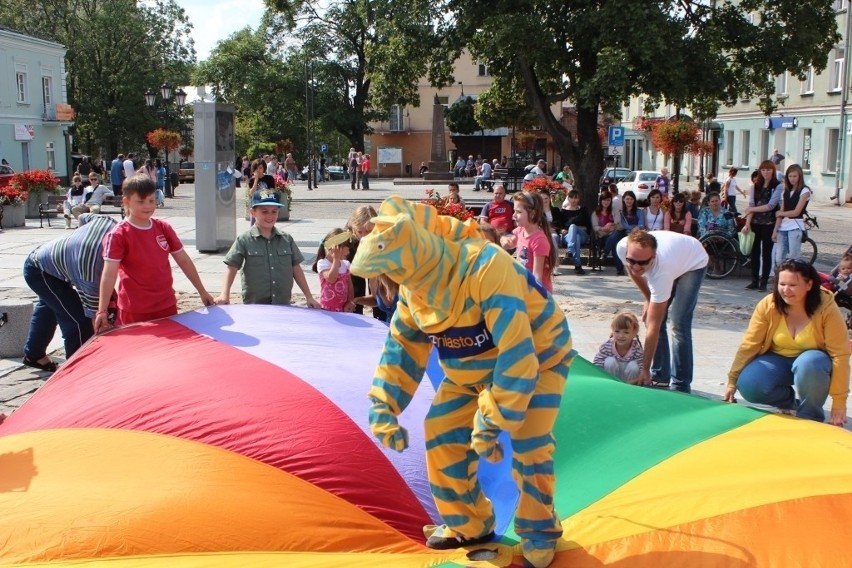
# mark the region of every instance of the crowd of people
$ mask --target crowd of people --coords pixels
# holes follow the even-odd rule
[[[332,228],[319,244],[313,269],[319,276],[320,295],[314,298],[301,265],[305,260],[293,237],[275,226],[284,199],[270,179],[269,164],[260,158],[249,165],[253,226],[238,236],[225,256],[222,290],[216,298],[207,291],[172,225],[154,216],[158,206],[156,181],[145,171],[132,171],[122,180],[120,193],[127,216],[122,222],[88,211],[79,213],[81,228],[35,249],[24,263],[24,278],[38,297],[25,348],[24,364],[51,373],[58,367],[45,351],[58,325],[69,358],[91,337],[112,327],[176,315],[170,256],[194,286],[203,305],[229,304],[236,275],[240,273],[242,303],[290,305],[294,283],[304,294],[308,308],[360,313],[368,306],[375,318],[392,323],[388,341],[408,345],[414,329],[433,329],[413,314],[408,286],[416,286],[418,263],[376,244],[376,234],[396,230],[369,205],[356,208],[345,227]],[[647,208],[640,208],[634,194],[602,193],[594,213],[582,208],[580,191],[571,188],[561,206],[552,205],[550,191],[518,192],[507,201],[504,187],[495,184],[493,200],[482,210],[481,225],[473,224],[457,233],[429,226],[420,228],[431,240],[453,234],[473,247],[478,264],[458,263],[466,258],[464,249],[432,245],[441,262],[469,268],[468,278],[509,287],[530,313],[530,322],[547,312],[561,331],[565,315],[554,306],[552,273],[560,244],[579,259],[579,248],[590,238],[602,238],[620,273],[626,273],[643,298],[642,314],[621,312],[612,320],[611,333],[594,357],[594,362],[614,377],[632,384],[691,393],[693,374],[692,321],[709,258],[702,245],[688,230],[691,215],[684,194],[674,194],[665,210],[661,189],[652,190]],[[736,393],[750,402],[774,406],[784,413],[841,426],[846,422],[850,349],[845,323],[832,295],[811,265],[786,253],[795,249],[795,232],[781,240],[785,255],[775,267],[776,278],[771,293],[758,302],[730,369],[724,401],[736,402]],[[771,234],[798,231],[796,221],[806,202],[800,170],[789,167],[782,182],[772,184],[775,168],[761,167],[744,214],[751,225],[767,224],[762,213],[776,212]],[[458,501],[435,496],[447,523],[430,534],[426,545],[443,550],[487,541],[494,537],[487,517],[471,516],[466,522],[454,522]],[[387,393],[400,392],[388,378],[388,390],[374,381],[370,419],[374,433],[389,447],[401,452],[408,445],[395,417],[401,410]],[[545,351],[528,355],[537,392],[560,397],[572,350],[566,325],[559,359],[545,364]],[[493,433],[509,426],[475,406],[460,419],[473,426],[475,452],[484,459],[498,459],[500,448]],[[548,566],[561,528],[556,523],[543,530],[523,531],[524,554],[535,566]],[[711,192],[697,215],[698,230],[725,230],[730,220],[722,214],[723,196]],[[508,365],[512,348],[497,328],[489,331],[494,341],[476,356]],[[844,258],[830,284],[845,291],[852,275],[852,253]],[[521,419],[510,428],[547,434],[556,412],[537,423]],[[403,266],[384,272],[371,268],[364,256],[385,254]],[[525,463],[551,463],[552,446],[521,456]],[[487,297],[477,303],[462,303],[468,320],[476,310],[496,309]],[[455,484],[436,466],[428,471],[432,482],[442,486]],[[518,515],[538,515],[540,507],[523,498]],[[439,392],[435,400],[459,401],[462,391]],[[451,183],[446,200],[461,202],[457,183]],[[769,206],[776,187],[782,186],[777,212]],[[387,209],[409,207],[399,197]],[[78,197],[82,180],[74,179],[74,198]],[[487,379],[499,387],[501,378],[495,372]],[[822,407],[829,398],[832,406],[827,418]],[[424,291],[415,301],[434,301]],[[475,477],[457,485],[467,487],[476,483]],[[552,491],[552,477],[540,491]],[[461,289],[454,280],[444,291]]]

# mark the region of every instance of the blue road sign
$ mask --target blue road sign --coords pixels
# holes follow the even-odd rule
[[[323,153],[327,153],[329,148],[327,143],[321,143],[320,146],[320,152]]]
[[[612,147],[615,146],[615,147],[624,146],[625,129],[620,126],[609,126],[608,131],[608,146]]]

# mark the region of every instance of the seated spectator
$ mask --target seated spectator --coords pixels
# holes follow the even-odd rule
[[[692,216],[686,204],[686,198],[684,193],[678,193],[672,197],[669,208],[665,215],[664,226],[664,230],[676,232],[687,235],[691,235],[692,221]]]
[[[843,294],[847,296],[852,296],[852,252],[847,251],[844,255],[839,264],[830,272],[828,286],[830,290],[838,294]]]
[[[71,222],[72,211],[76,209],[78,211],[75,217],[78,217],[81,212],[80,207],[84,203],[86,190],[82,183],[82,178],[78,175],[74,175],[72,179],[72,184],[67,192],[66,199],[62,204],[66,226],[66,229],[72,229]]]
[[[829,292],[820,289],[817,271],[807,262],[797,259],[787,259],[778,267],[776,284],[772,293],[758,302],[728,375],[728,386],[723,399],[733,403],[736,390],[749,402],[774,406],[785,413],[820,422],[825,420],[823,406],[829,395],[832,400],[829,424],[843,426],[846,421],[846,400],[849,392],[850,350],[844,318]]]
[[[480,191],[480,186],[483,181],[487,181],[492,179],[492,168],[491,164],[487,161],[483,161],[480,167],[480,175],[477,175],[474,179],[474,191]]]
[[[644,227],[648,230],[664,230],[665,213],[662,208],[662,196],[661,191],[657,189],[652,189],[648,195],[649,204],[644,213]]]
[[[513,215],[514,213],[512,202],[506,201],[506,190],[502,184],[495,184],[493,191],[493,200],[485,204],[479,217],[480,221],[489,223],[502,235],[511,232],[514,227]]]
[[[644,228],[645,224],[645,220],[644,211],[638,205],[634,192],[628,189],[622,197],[621,223],[624,234],[629,234],[634,228],[639,227]]]
[[[642,345],[638,338],[639,328],[638,318],[634,314],[627,312],[621,312],[614,317],[611,324],[611,334],[609,339],[601,345],[593,360],[594,364],[621,381],[633,384],[638,377],[643,365],[644,354]]]
[[[581,275],[585,273],[582,264],[580,251],[581,247],[589,242],[589,238],[592,231],[592,220],[588,211],[581,203],[581,195],[578,189],[573,189],[568,192],[568,207],[562,210],[563,227],[561,231],[561,240],[571,255],[576,273]]]
[[[465,166],[465,177],[473,177],[476,173],[477,169],[475,163],[473,155],[469,155],[468,159]]]
[[[700,210],[698,218],[698,234],[700,238],[710,232],[721,232],[729,236],[734,236],[736,229],[735,221],[721,205],[721,196],[717,193],[708,194],[707,201],[707,205]]]
[[[454,169],[454,177],[461,178],[465,172],[466,162],[464,158],[460,156],[456,162]]]
[[[618,195],[619,189],[616,183],[610,183],[607,187],[605,191],[608,191],[612,197],[612,206],[614,211],[618,211],[621,215],[622,207],[622,197]]]
[[[612,203],[612,196],[608,193],[601,193],[599,197],[599,203],[592,217],[592,224],[595,235],[603,244],[603,256],[612,255],[614,260],[618,275],[624,275],[624,267],[617,255],[615,253],[615,248],[620,240],[623,233],[621,222],[620,213],[613,210]]]

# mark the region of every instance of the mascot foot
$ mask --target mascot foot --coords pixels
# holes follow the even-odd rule
[[[471,538],[466,538],[458,535],[445,525],[437,527],[428,527],[424,530],[428,537],[426,544],[428,548],[436,550],[445,550],[470,547],[488,543],[494,539],[495,533],[492,531],[482,536]]]
[[[547,568],[553,562],[555,555],[555,548],[550,547],[542,548],[532,548],[528,546],[524,546],[523,553],[524,562],[523,565],[526,568]],[[551,545],[556,543],[547,543]]]

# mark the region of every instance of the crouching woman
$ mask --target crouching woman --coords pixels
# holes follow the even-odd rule
[[[821,422],[825,420],[823,405],[829,395],[832,399],[829,423],[842,427],[846,421],[846,401],[849,390],[850,367],[849,363],[850,349],[844,320],[830,293],[821,290],[818,274],[810,264],[798,259],[788,259],[777,268],[777,283],[772,294],[765,297],[756,306],[749,325],[729,372],[725,400],[733,403],[736,390],[749,402],[775,406],[785,413]]]

